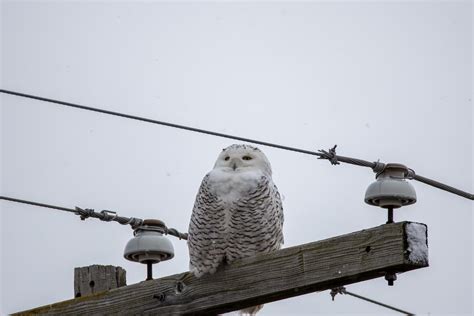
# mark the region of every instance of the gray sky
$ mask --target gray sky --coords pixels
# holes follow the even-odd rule
[[[407,164],[418,173],[473,192],[472,29],[472,2],[395,2],[215,3],[50,2],[1,1],[1,87],[107,109],[313,150],[329,147],[337,143],[340,155]],[[170,226],[185,232],[201,178],[211,169],[220,150],[233,141],[53,105],[1,94],[1,193],[6,195],[70,207],[77,206],[118,211],[120,215],[162,219]],[[129,285],[145,279],[145,266],[123,260],[123,249],[133,232],[125,226],[93,220],[83,221],[67,213],[1,201],[1,315],[73,298],[73,268],[95,264],[119,265],[126,269]],[[395,219],[421,222],[428,224],[430,267],[400,275],[394,287],[388,287],[383,278],[347,286],[349,290],[422,315],[472,315],[473,202],[415,182],[419,202],[395,212]],[[274,167],[274,180],[284,197],[286,248],[379,225],[385,222],[385,212],[362,202],[366,188],[375,178],[369,169],[346,165],[335,166],[312,157],[261,146]],[[386,310],[348,296],[337,297],[334,303],[327,292],[306,295],[266,305],[260,315],[369,314],[392,314]],[[186,243],[173,238],[176,257],[155,267],[155,277],[184,272],[189,264]]]

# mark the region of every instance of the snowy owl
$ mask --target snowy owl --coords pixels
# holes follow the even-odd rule
[[[279,249],[283,243],[282,227],[283,223],[283,210],[279,192],[272,180],[272,172],[270,163],[262,151],[255,147],[248,145],[238,145],[234,144],[222,150],[213,168],[203,179],[196,198],[189,226],[188,244],[190,257],[190,270],[198,277],[208,273],[214,273],[221,264],[228,263],[240,258],[273,251]],[[263,306],[255,306],[240,312],[254,314]]]

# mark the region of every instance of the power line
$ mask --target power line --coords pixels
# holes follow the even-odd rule
[[[2,196],[0,196],[0,201],[1,199],[13,202],[21,203],[26,204],[37,206],[47,208],[59,210],[74,213],[76,213],[76,210],[74,209],[57,206],[53,205],[36,202],[18,199],[10,197]]]
[[[411,316],[416,314],[411,313],[383,303],[377,301],[357,294],[347,291],[344,286],[341,287],[335,288],[331,290],[330,295],[332,296],[332,300],[334,301],[334,297],[338,294],[346,294],[366,301],[386,308],[389,309],[402,313],[406,315],[410,315]]]
[[[47,98],[42,97],[8,90],[0,89],[0,92],[3,93],[52,103],[74,108],[90,111],[136,120],[154,124],[166,126],[190,131],[220,137],[258,144],[281,149],[303,153],[313,155],[319,155],[319,153],[311,151],[279,145],[242,137],[226,134],[191,127],[142,117],[96,108]]]
[[[336,165],[342,162],[371,168],[374,172],[378,173],[384,169],[385,164],[380,162],[372,162],[355,158],[336,155],[336,145],[328,151],[320,150],[316,152],[262,141],[233,135],[220,133],[211,131],[168,122],[160,121],[143,117],[91,107],[73,103],[13,91],[10,90],[0,89],[1,93],[27,98],[56,104],[79,109],[106,114],[149,123],[171,127],[214,136],[237,140],[290,151],[316,156],[320,159],[325,159],[330,160],[331,164]],[[416,174],[413,169],[409,169],[407,177],[409,179],[418,181],[474,201],[474,194],[467,192],[428,178]]]
[[[101,212],[96,212],[92,209],[84,209],[77,207],[75,209],[69,208],[48,204],[25,200],[9,197],[4,196],[0,196],[0,200],[4,200],[19,203],[52,209],[54,209],[72,213],[76,215],[80,216],[81,220],[84,220],[90,217],[92,218],[96,218],[102,221],[108,222],[113,221],[117,222],[123,225],[129,225],[133,228],[140,226],[143,222],[143,220],[139,218],[118,216],[116,212],[105,210],[99,211]],[[165,233],[179,238],[180,239],[187,239],[187,233],[182,233],[175,229],[166,227],[165,229]]]

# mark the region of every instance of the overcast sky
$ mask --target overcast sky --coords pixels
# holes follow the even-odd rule
[[[338,145],[338,154],[364,159],[404,163],[422,175],[473,192],[472,38],[472,1],[424,2],[398,1],[385,2],[223,3],[47,2],[1,1],[1,87],[82,104],[312,150]],[[64,206],[114,210],[124,216],[161,219],[170,226],[186,232],[195,196],[203,176],[211,169],[220,151],[234,141],[74,109],[1,94],[1,194]],[[123,249],[133,233],[128,227],[91,219],[84,222],[73,214],[1,201],[1,315],[73,298],[73,268],[95,264],[123,266],[127,271],[128,285],[145,280],[145,266],[124,260]],[[419,202],[395,212],[395,221],[409,220],[428,224],[430,267],[399,275],[394,287],[388,287],[383,278],[347,286],[349,290],[421,315],[471,315],[473,294],[473,202],[414,181]],[[333,166],[314,157],[261,146],[273,165],[274,181],[284,197],[286,248],[384,224],[386,212],[364,203],[364,192],[375,176],[369,169],[346,165]],[[333,303],[327,290],[265,305],[260,315],[394,314],[379,307],[348,296],[339,296]],[[175,247],[176,257],[155,267],[155,278],[182,272],[188,269],[187,243],[170,237]]]

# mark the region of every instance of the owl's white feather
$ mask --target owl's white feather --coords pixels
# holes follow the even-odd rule
[[[190,222],[189,229],[188,244],[190,256],[190,269],[198,278],[206,273],[214,273],[223,262],[230,263],[234,260],[279,249],[283,243],[283,211],[280,196],[277,188],[272,181],[272,172],[270,163],[262,151],[255,147],[247,145],[231,145],[220,153],[213,169],[204,177],[197,195]],[[262,307],[258,306],[244,311],[253,314]]]

